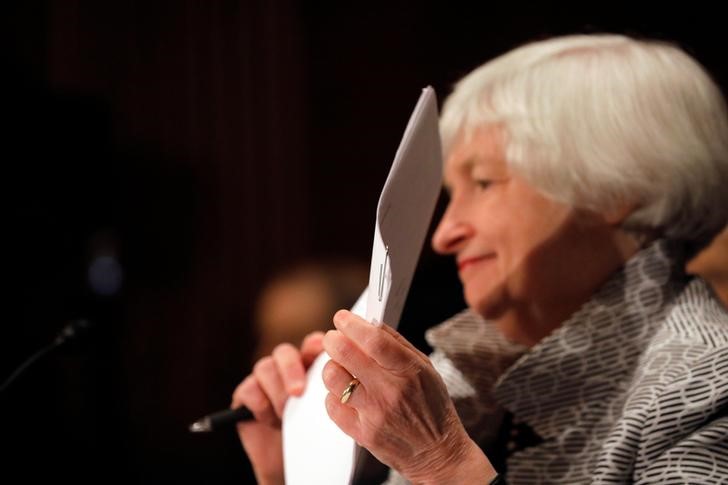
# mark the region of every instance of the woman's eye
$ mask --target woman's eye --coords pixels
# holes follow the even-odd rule
[[[490,186],[492,182],[490,180],[484,179],[475,179],[474,182],[477,188],[481,190],[485,190],[486,189]]]

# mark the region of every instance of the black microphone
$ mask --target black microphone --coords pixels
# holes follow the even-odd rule
[[[68,323],[58,334],[54,342],[57,346],[74,339],[78,340],[84,338],[90,332],[94,325],[89,320],[83,319],[77,319]]]
[[[93,325],[91,322],[85,319],[77,319],[70,322],[65,326],[61,330],[52,342],[52,343],[44,347],[37,351],[29,357],[5,380],[0,388],[0,393],[5,392],[8,387],[26,370],[33,364],[56,349],[68,342],[79,339],[86,335],[92,329]]]

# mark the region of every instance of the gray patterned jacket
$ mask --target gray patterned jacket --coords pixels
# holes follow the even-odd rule
[[[467,310],[429,331],[427,337],[434,349],[431,359],[443,376],[463,422],[473,438],[487,450],[506,411],[535,431],[542,442],[508,455],[506,479],[510,484],[649,483],[728,483],[728,315],[702,280],[688,278],[682,271],[683,263],[678,246],[659,240],[635,256],[597,292],[595,296],[558,329],[529,350],[506,342],[493,326]],[[391,472],[387,484],[407,483],[395,472]]]

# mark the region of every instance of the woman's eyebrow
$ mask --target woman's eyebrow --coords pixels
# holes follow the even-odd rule
[[[446,174],[448,171],[456,176],[469,174],[476,162],[474,158],[471,156],[466,158],[462,161],[458,161],[454,163],[454,167],[450,166],[451,170],[446,170]],[[443,189],[450,195],[453,189],[453,184],[448,179],[449,177],[445,176],[443,179]]]
[[[473,167],[480,164],[476,158],[471,155],[466,158],[457,164],[456,171],[460,173],[469,173],[472,171]]]

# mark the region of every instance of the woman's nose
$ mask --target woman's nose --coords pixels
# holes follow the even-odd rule
[[[472,234],[473,230],[472,226],[456,214],[455,208],[451,201],[447,208],[434,233],[432,239],[432,246],[435,251],[441,254],[455,254],[463,245]]]

